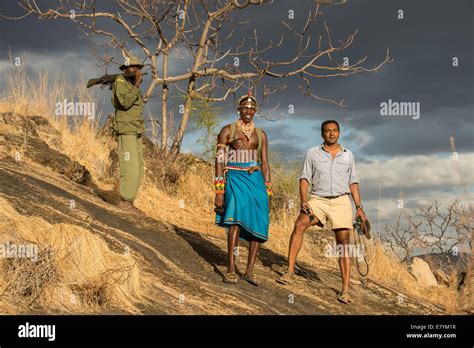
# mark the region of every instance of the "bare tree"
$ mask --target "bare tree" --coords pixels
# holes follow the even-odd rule
[[[424,250],[426,253],[444,256],[439,261],[443,264],[450,264],[451,260],[450,255],[456,255],[461,247],[467,247],[472,248],[472,237],[474,218],[474,211],[467,207],[463,206],[459,200],[454,200],[448,204],[444,212],[440,210],[441,204],[436,201],[424,207],[418,208],[413,217],[407,214],[407,225],[402,226],[400,222],[402,214],[399,215],[395,225],[385,225],[385,234],[381,235],[381,240],[395,252],[403,263],[410,260],[413,254],[416,249]]]
[[[36,0],[20,0],[19,4],[25,9],[26,15],[12,19],[21,19],[29,15],[35,15],[42,19],[66,19],[75,21],[86,35],[103,38],[112,53],[97,55],[97,59],[105,64],[119,64],[117,50],[124,56],[129,56],[132,44],[142,50],[151,72],[151,81],[144,96],[145,101],[151,98],[157,86],[161,86],[161,147],[166,153],[169,145],[171,158],[177,158],[190,117],[194,99],[205,99],[212,102],[225,101],[239,89],[247,85],[262,92],[262,104],[273,94],[281,90],[284,86],[270,86],[269,81],[297,77],[301,80],[300,88],[304,95],[344,107],[344,100],[335,100],[316,94],[310,86],[316,79],[354,75],[358,73],[378,71],[384,64],[391,62],[388,49],[384,58],[372,67],[363,67],[367,57],[360,58],[353,64],[339,62],[336,55],[352,45],[357,34],[357,29],[344,39],[334,43],[329,26],[324,22],[323,33],[314,38],[310,35],[317,20],[322,14],[319,10],[320,3],[342,4],[346,1],[316,0],[302,28],[295,28],[285,21],[281,21],[284,30],[278,42],[262,42],[254,28],[252,41],[245,38],[238,44],[232,44],[234,30],[224,34],[224,28],[241,25],[246,26],[249,22],[236,20],[234,14],[240,11],[250,11],[250,6],[271,6],[272,0],[228,0],[196,1],[182,0],[171,2],[147,0],[116,0],[116,11],[98,11],[96,0],[80,0],[72,2],[60,0],[55,8],[41,9]],[[172,84],[184,95],[184,110],[172,143],[168,144],[168,107],[169,89]],[[193,60],[185,72],[171,76],[168,72],[172,50],[182,46]],[[274,50],[283,47],[289,39],[298,44],[292,58],[276,61],[272,59]],[[117,24],[114,31],[110,30],[107,21]],[[157,66],[161,55],[161,67]]]
[[[397,219],[395,225],[385,225],[385,234],[381,234],[380,238],[399,258],[401,262],[407,263],[411,257],[415,249],[420,246],[420,242],[417,236],[416,230],[417,226],[410,223],[406,226],[402,226],[400,222],[402,215],[401,213]]]
[[[423,240],[426,247],[430,253],[445,254],[444,262],[450,263],[449,254],[457,254],[460,247],[469,245],[471,249],[471,240],[473,224],[473,212],[462,206],[459,200],[455,200],[447,205],[445,213],[440,211],[441,204],[436,201],[425,207],[421,207],[416,214],[425,223],[419,232],[423,235]]]

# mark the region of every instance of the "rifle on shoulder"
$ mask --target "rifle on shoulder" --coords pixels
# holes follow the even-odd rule
[[[117,76],[122,75],[133,83],[136,74],[132,74],[128,73],[126,74],[115,74],[109,75],[107,74],[102,76],[98,78],[89,79],[87,84],[87,88],[89,88],[95,85],[102,85],[100,86],[102,89],[109,85],[109,89],[112,89],[112,84],[115,80]],[[147,75],[147,73],[143,73],[142,75]]]

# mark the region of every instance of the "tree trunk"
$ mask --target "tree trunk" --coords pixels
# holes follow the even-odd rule
[[[163,157],[166,157],[168,152],[168,129],[167,122],[168,118],[167,113],[167,101],[169,89],[168,88],[167,83],[164,83],[162,87],[161,110],[162,115],[161,116],[161,148]],[[167,77],[168,61],[168,52],[164,52],[163,63],[163,78],[165,81]]]
[[[180,125],[175,136],[170,152],[171,159],[175,161],[180,151],[180,149],[191,111],[193,94],[195,87],[196,78],[193,74],[189,79],[186,98],[184,113],[180,123]],[[194,63],[191,71],[194,73],[200,68],[207,57],[205,56],[206,52],[205,47],[208,39],[208,35],[209,29],[214,18],[213,16],[209,16],[207,20],[202,32],[200,39],[198,51],[197,51]],[[219,13],[224,11],[230,6],[230,2],[222,9],[218,11]]]
[[[180,125],[175,136],[170,152],[170,158],[172,161],[176,160],[180,151],[181,145],[187,125],[191,113],[192,103],[192,94],[194,90],[195,84],[195,77],[190,77],[188,84],[186,100],[184,106],[184,112],[181,120]]]

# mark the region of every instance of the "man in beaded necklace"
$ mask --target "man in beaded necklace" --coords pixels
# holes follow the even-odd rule
[[[216,190],[215,202],[216,210],[216,224],[227,229],[228,235],[228,268],[223,281],[232,284],[236,284],[239,278],[235,268],[235,256],[239,255],[238,243],[240,238],[249,242],[249,250],[247,268],[243,278],[250,283],[256,286],[260,283],[253,271],[259,244],[267,241],[269,220],[270,198],[272,194],[270,178],[270,168],[268,162],[268,141],[266,133],[254,125],[253,118],[257,108],[257,101],[250,92],[239,100],[238,109],[240,117],[237,122],[223,127],[218,135],[214,182]]]

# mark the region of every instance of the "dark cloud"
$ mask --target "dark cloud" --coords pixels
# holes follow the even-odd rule
[[[41,20],[31,15],[23,19],[19,20],[8,20],[0,17],[0,25],[2,36],[2,40],[0,40],[0,51],[2,55],[0,59],[6,59],[9,47],[14,55],[26,52],[55,55],[69,52],[82,53],[86,53],[88,45],[83,33],[79,30],[76,24],[69,20]],[[0,14],[12,17],[20,16],[26,12],[17,4],[17,1],[2,1],[0,4]],[[51,1],[45,1],[39,6],[46,9],[48,4],[55,4]]]
[[[334,55],[337,60],[347,56],[352,63],[359,58],[367,56],[366,66],[373,66],[382,60],[388,47],[394,62],[375,73],[365,73],[345,78],[318,79],[313,83],[315,93],[325,98],[344,99],[348,107],[342,108],[303,96],[298,88],[299,78],[292,78],[284,81],[266,80],[276,83],[285,83],[287,88],[270,99],[265,106],[281,105],[274,113],[297,124],[302,120],[314,120],[314,128],[304,126],[285,130],[280,121],[267,128],[270,139],[280,140],[271,147],[291,157],[304,152],[310,140],[319,134],[319,124],[325,119],[332,118],[340,120],[343,130],[367,132],[373,141],[356,149],[363,161],[377,155],[425,154],[449,151],[449,136],[455,136],[460,151],[472,151],[473,83],[473,15],[473,2],[469,0],[447,2],[399,0],[356,0],[341,6],[320,6],[322,14],[309,34],[314,40],[323,33],[323,22],[327,21],[335,41],[344,39],[356,28],[359,32],[352,46],[345,51]],[[90,52],[91,42],[71,20],[41,20],[30,16],[20,21],[0,20],[0,60],[6,60],[9,46],[15,53],[26,51],[48,59],[64,59],[67,67],[67,53],[89,62],[89,66],[70,66],[66,69],[75,77],[80,69],[91,69],[94,60]],[[230,24],[223,32],[236,31],[228,45],[234,45],[244,37],[252,43],[253,29],[257,28],[260,45],[271,40],[276,43],[284,32],[286,40],[283,47],[261,57],[275,60],[292,57],[297,47],[297,42],[279,22],[283,19],[301,30],[314,1],[276,2],[270,6],[252,6],[245,10],[236,12],[231,19],[249,19],[249,24],[242,25]],[[380,103],[388,100],[421,102],[421,115],[419,119],[380,117]],[[15,16],[23,13],[16,1],[0,1],[0,14]],[[231,99],[217,106],[224,107],[223,122],[227,122],[235,110]],[[96,3],[100,10],[116,9],[115,1],[101,1]],[[159,98],[153,98],[147,107],[159,117]],[[178,100],[169,102],[175,113],[175,123],[179,123]],[[40,1],[42,8],[47,8],[59,3],[54,0]],[[343,140],[355,141],[358,137],[343,132]],[[106,30],[116,30],[116,24],[103,21]],[[187,66],[178,60],[173,69],[183,69]],[[452,57],[459,57],[459,67],[452,67]],[[288,104],[295,105],[295,114],[288,114]],[[397,19],[397,10],[403,10],[405,19]],[[291,20],[287,17],[290,10],[294,10],[295,18]],[[112,112],[111,106],[106,103],[105,113]],[[110,97],[104,91],[104,101]],[[189,136],[195,136],[196,132],[190,132]]]
[[[458,127],[445,127],[439,124],[433,123],[428,127],[422,123],[411,122],[411,126],[403,127],[396,127],[388,125],[373,130],[374,140],[360,150],[368,155],[396,155],[401,154],[408,155],[438,153],[444,152],[445,153],[452,152],[450,145],[450,137],[453,136],[456,142],[456,150],[459,152],[471,152],[474,147],[474,130],[472,126]]]

